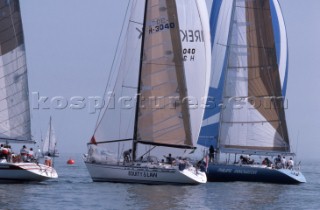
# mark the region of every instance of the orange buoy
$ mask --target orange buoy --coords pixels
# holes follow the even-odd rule
[[[75,163],[76,162],[72,159],[69,159],[67,162],[67,164],[71,165]]]

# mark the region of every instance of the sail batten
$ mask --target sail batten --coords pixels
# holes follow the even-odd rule
[[[282,122],[279,120],[266,120],[262,121],[224,121],[221,123],[230,123],[230,124],[234,123],[237,124],[235,123],[245,124],[249,124],[260,123],[275,122]]]

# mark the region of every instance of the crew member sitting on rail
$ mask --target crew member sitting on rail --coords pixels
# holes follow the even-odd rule
[[[291,158],[287,161],[288,169],[293,169],[294,165],[294,162],[292,157],[289,157]]]
[[[27,148],[24,144],[20,151],[20,154],[23,162],[26,162],[27,160],[27,155],[28,153]]]
[[[276,157],[274,161],[275,167],[277,169],[281,169],[282,167],[281,158],[282,160],[281,155],[278,155],[277,159]]]
[[[266,165],[267,167],[271,167],[272,163],[268,158],[267,156],[262,162],[262,165]]]
[[[7,146],[5,146],[2,144],[1,143],[0,153],[1,159],[5,161],[9,160],[8,159],[9,153],[9,148],[8,150]]]
[[[34,153],[33,148],[30,148],[27,155],[28,156],[27,161],[29,162],[30,161],[34,161],[35,157],[34,158]]]
[[[52,162],[51,155],[49,152],[48,155],[44,157],[44,159],[45,163],[44,161],[45,165],[46,165],[50,167],[52,166]]]

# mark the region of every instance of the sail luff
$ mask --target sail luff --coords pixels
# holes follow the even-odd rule
[[[0,24],[0,82],[1,86],[0,95],[0,139],[17,140],[18,142],[31,141],[31,130],[30,113],[28,93],[28,81],[25,51],[22,25],[19,1],[17,0],[12,0],[8,1],[0,1],[0,8],[1,15]]]

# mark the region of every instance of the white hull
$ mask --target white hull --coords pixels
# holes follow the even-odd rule
[[[144,164],[126,165],[98,163],[85,162],[93,181],[100,182],[119,182],[132,183],[155,184],[198,184],[207,182],[207,178],[205,173],[195,169],[194,167],[189,167],[179,171],[179,166],[172,166],[167,164],[161,165],[156,165],[149,163]]]
[[[58,178],[58,175],[54,168],[42,164],[32,163],[0,163],[0,182],[2,183],[23,182],[38,182],[45,181],[45,180]]]

